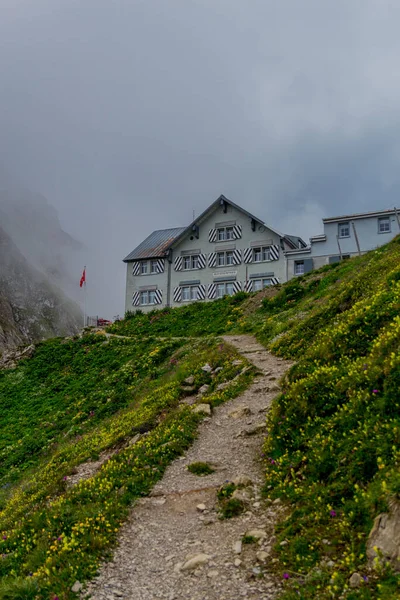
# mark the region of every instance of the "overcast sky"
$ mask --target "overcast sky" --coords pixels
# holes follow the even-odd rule
[[[96,294],[91,294],[92,312],[123,313],[124,267],[120,260],[154,229],[184,225],[222,193],[278,229],[308,237],[322,230],[320,219],[324,216],[400,205],[400,35],[400,2],[392,0],[0,0],[0,163],[32,189],[43,193],[58,210],[64,227],[92,248],[91,271],[96,279]]]

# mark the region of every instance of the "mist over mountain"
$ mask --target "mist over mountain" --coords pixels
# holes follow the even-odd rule
[[[79,273],[84,259],[85,247],[62,229],[56,211],[43,196],[22,188],[7,180],[7,187],[0,184],[0,351],[5,348],[57,335],[69,335],[77,331],[82,324],[82,313],[79,303]]]

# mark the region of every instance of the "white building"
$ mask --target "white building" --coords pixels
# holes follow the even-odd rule
[[[154,231],[123,260],[127,265],[126,294],[126,311],[138,309],[149,310],[166,306],[178,306],[183,303],[201,300],[210,300],[243,291],[257,291],[266,286],[287,281],[285,252],[298,248],[306,248],[306,244],[301,238],[280,233],[222,195],[188,226]]]
[[[305,248],[288,250],[285,252],[287,261],[286,270],[286,281],[297,275],[301,275],[319,267],[358,255],[374,249],[385,244],[400,233],[400,218],[396,209],[385,210],[333,217],[323,219],[324,233],[310,238],[310,245]]]

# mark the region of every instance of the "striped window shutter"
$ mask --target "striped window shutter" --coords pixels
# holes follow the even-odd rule
[[[233,251],[233,264],[236,265],[240,265],[242,261],[242,254],[240,249],[237,249]]]
[[[209,242],[211,243],[215,243],[217,239],[217,229],[214,228],[209,230]]]
[[[251,248],[246,248],[245,250],[244,248],[243,255],[244,263],[251,263],[253,260],[253,249]]]
[[[209,299],[215,299],[216,297],[216,284],[213,283],[208,285],[207,295]]]
[[[162,290],[156,290],[155,293],[155,298],[154,303],[157,304],[162,304]]]
[[[165,267],[165,260],[163,259],[158,259],[157,262],[157,272],[160,273],[164,273]]]
[[[132,305],[135,306],[139,306],[140,302],[140,294],[139,292],[135,292],[132,297]]]
[[[242,226],[240,225],[234,225],[233,227],[233,231],[234,239],[240,239],[242,236]]]
[[[279,256],[280,252],[279,247],[278,245],[274,245],[270,246],[270,252],[269,250],[271,260],[279,260]]]
[[[245,283],[244,287],[244,291],[248,293],[252,292],[253,290],[253,281],[251,280],[247,280]]]
[[[198,257],[198,268],[201,269],[206,268],[207,258],[206,254],[200,254]]]
[[[216,267],[216,263],[217,253],[215,252],[213,252],[208,255],[208,266],[212,268],[215,267]]]
[[[182,296],[182,289],[179,285],[178,287],[175,287],[173,293],[173,298],[174,302],[181,302]]]
[[[279,279],[275,277],[272,277],[271,280],[271,285],[274,285],[279,284]]]
[[[202,284],[201,283],[198,287],[198,300],[205,300],[206,290],[206,286]]]
[[[242,291],[242,283],[239,281],[235,281],[237,282],[233,282],[233,290],[234,294],[238,293],[238,292]]]
[[[180,256],[179,256],[175,258],[174,265],[174,269],[177,271],[181,271],[183,267],[183,258]]]
[[[135,276],[139,275],[140,271],[141,263],[139,262],[134,262],[133,264],[132,271],[132,275]]]

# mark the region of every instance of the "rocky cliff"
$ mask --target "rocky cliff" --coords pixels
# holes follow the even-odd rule
[[[53,336],[72,334],[77,331],[82,321],[80,311],[76,304],[65,295],[61,289],[51,283],[45,275],[31,265],[19,250],[7,233],[0,226],[0,352],[6,348]]]

